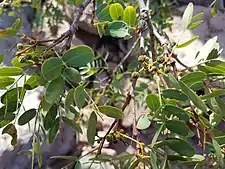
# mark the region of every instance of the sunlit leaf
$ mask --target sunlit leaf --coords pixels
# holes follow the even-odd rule
[[[184,12],[182,19],[182,24],[183,30],[186,30],[188,26],[191,22],[193,14],[193,3],[189,3]]]
[[[136,11],[134,7],[132,6],[127,6],[123,12],[123,21],[127,23],[127,24],[131,26],[135,26],[136,24]]]
[[[109,8],[109,12],[112,19],[115,20],[119,20],[117,19],[122,18],[123,14],[123,6],[119,3],[113,3],[115,4],[111,4]]]
[[[198,36],[194,36],[193,38],[187,41],[182,43],[183,44],[179,44],[175,47],[177,48],[181,48],[185,47],[189,45],[195,41],[200,37]]]
[[[23,74],[23,69],[18,67],[6,66],[8,67],[0,67],[0,76],[17,76],[21,74],[22,72]]]
[[[7,76],[1,77],[0,75],[0,89],[4,89],[8,86],[13,84],[15,80],[14,78],[8,77]]]

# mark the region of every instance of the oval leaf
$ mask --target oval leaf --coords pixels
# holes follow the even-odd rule
[[[187,113],[187,112],[180,108],[173,105],[166,104],[163,108],[163,112],[167,114],[169,118],[172,114],[173,115],[177,117],[181,120],[183,120],[187,122],[189,121],[189,117]]]
[[[6,134],[8,134],[12,137],[11,144],[11,145],[15,145],[17,142],[17,132],[16,128],[13,124],[9,124],[2,130],[2,134],[8,133]]]
[[[49,103],[54,103],[58,98],[59,100],[60,95],[63,93],[65,85],[65,82],[63,78],[61,77],[58,78],[50,82],[47,87],[45,93],[45,100]]]
[[[108,25],[108,31],[110,36],[117,38],[123,38],[130,35],[129,32],[129,28],[127,24],[125,22],[121,21],[112,21],[114,22],[110,22]]]
[[[64,77],[71,82],[75,83],[79,83],[81,80],[81,76],[79,72],[75,68],[69,67],[65,69],[64,68],[63,75]]]
[[[189,3],[185,10],[182,18],[182,22],[183,30],[185,30],[189,27],[188,26],[191,22],[193,14],[193,3]]]
[[[45,61],[42,65],[41,70],[42,73],[44,78],[49,81],[53,80],[57,78],[61,75],[62,67],[62,63],[61,59],[57,57],[52,57],[54,58],[50,58]]]
[[[122,18],[123,14],[123,9],[122,5],[118,3],[113,3],[115,4],[111,4],[109,10],[110,15],[113,20],[117,20],[121,18]]]
[[[148,128],[150,126],[151,122],[149,118],[145,115],[142,115],[138,120],[137,125],[137,129],[143,130]]]
[[[153,111],[156,112],[160,107],[160,102],[158,96],[157,96],[154,94],[149,94],[146,98],[146,102],[148,107]]]
[[[85,102],[85,91],[83,90],[85,90],[83,86],[80,86],[76,87],[76,88],[74,92],[74,97],[76,105],[80,110],[83,106]]]
[[[74,101],[75,103],[74,96],[74,89],[71,89],[67,94],[64,105],[64,108],[66,113],[70,113],[70,106],[73,105]]]
[[[169,139],[165,140],[165,144],[169,147],[174,151],[178,153],[183,156],[185,156],[192,157],[195,153],[195,149],[189,144],[184,140],[177,138],[167,138]]]
[[[48,111],[45,117],[44,118],[44,128],[47,130],[49,130],[54,124],[55,119],[57,115],[57,112],[58,106],[55,104],[53,105],[52,106]]]
[[[14,78],[8,77],[0,77],[0,89],[4,89],[8,86],[13,84],[15,80]]]
[[[66,117],[62,117],[63,121],[68,125],[75,129],[75,130],[81,134],[83,134],[83,132],[80,126],[78,126],[80,125],[74,122],[72,121],[74,120],[71,120]]]
[[[119,109],[115,107],[109,106],[99,106],[98,108],[100,112],[108,116],[109,117],[120,119],[123,119],[124,117],[124,116],[123,112]]]
[[[36,113],[36,109],[31,109],[26,111],[19,117],[18,121],[18,125],[25,125],[26,124],[35,117]]]
[[[92,146],[94,144],[95,140],[96,131],[97,117],[95,113],[96,112],[92,112],[89,119],[88,124],[87,132],[88,144]]]
[[[94,53],[92,49],[90,47],[83,45],[79,45],[81,46],[77,46],[72,48],[67,51],[66,52],[63,56],[63,58],[62,58],[65,63],[70,66],[75,67],[79,67],[87,65],[88,63],[92,61],[94,57]]]
[[[26,90],[32,90],[37,87],[38,87],[39,83],[38,85],[38,80],[40,79],[40,75],[39,74],[35,74],[33,75],[25,82],[24,87]]]
[[[54,140],[56,137],[57,133],[59,129],[59,118],[57,118],[57,120],[56,118],[52,127],[51,125],[51,127],[48,134],[48,141],[50,145]]]
[[[207,112],[207,108],[205,104],[204,103],[196,93],[185,84],[181,81],[179,81],[179,82],[181,89],[189,98],[194,104],[195,106],[204,112]]]
[[[194,134],[187,126],[186,124],[180,121],[176,120],[167,120],[165,124],[167,128],[168,129],[174,133],[179,134],[179,135],[187,137],[187,136],[192,137]]]
[[[194,72],[191,72],[187,74],[182,77],[181,77],[180,81],[181,81],[187,85],[188,85],[188,86],[196,83],[199,82],[203,81],[207,76],[208,75],[204,72],[198,71]]]
[[[127,24],[131,26],[135,26],[136,24],[136,11],[134,7],[132,6],[127,6],[123,12],[123,21],[127,23]]]
[[[162,91],[162,96],[165,98],[175,99],[177,100],[184,101],[184,102],[188,100],[188,97],[182,92],[178,90],[174,89],[166,89]]]
[[[0,76],[17,76],[21,74],[22,72],[23,74],[23,69],[18,67],[6,66],[8,67],[0,67]]]

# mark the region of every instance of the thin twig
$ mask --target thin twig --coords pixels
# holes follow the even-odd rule
[[[118,123],[120,121],[117,119],[115,119],[108,130],[107,131],[103,138],[102,138],[98,148],[97,155],[97,156],[101,154],[102,149],[107,136],[113,129]],[[125,103],[123,104],[122,108],[122,112],[124,112],[125,108],[129,105],[132,98],[131,93],[132,92],[128,92]],[[134,79],[132,82],[132,83],[133,89],[135,85],[136,87],[137,79]]]
[[[130,49],[126,55],[116,67],[113,72],[113,74],[117,72],[118,68],[123,64],[130,55],[131,53],[135,48],[140,39],[140,34],[137,39],[135,41]]]

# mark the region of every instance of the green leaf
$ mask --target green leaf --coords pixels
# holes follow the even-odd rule
[[[48,134],[48,140],[49,144],[53,143],[53,142],[56,137],[59,127],[59,118],[57,118],[57,120],[56,118],[52,127],[51,125],[51,127]]]
[[[163,76],[167,84],[177,89],[180,89],[180,86],[178,82],[173,75],[169,74],[168,75],[164,74],[163,75]]]
[[[82,169],[82,166],[80,161],[77,161],[75,166],[74,169]]]
[[[225,94],[225,89],[216,89],[212,91],[212,92],[202,96],[199,97],[203,100],[216,97],[220,96]]]
[[[83,86],[79,86],[75,88],[74,95],[75,102],[77,107],[80,109],[82,108],[85,102],[85,90]]]
[[[185,137],[192,137],[194,134],[188,127],[184,122],[177,120],[167,120],[165,124],[167,128],[168,129],[174,133],[178,134]]]
[[[182,18],[182,22],[183,30],[185,30],[189,27],[188,26],[191,22],[193,14],[193,3],[189,3],[185,10]]]
[[[225,62],[218,60],[211,60],[206,63],[205,64],[205,65],[202,64],[197,67],[202,71],[206,72],[207,73],[214,74],[218,74],[225,75]]]
[[[122,21],[112,21],[114,22],[110,22],[108,25],[108,32],[110,36],[117,38],[123,38],[130,35],[129,32],[129,28],[127,24],[128,23],[126,23]]]
[[[197,21],[192,23],[191,22],[187,29],[192,30],[196,28],[202,24],[203,22],[203,20],[199,20],[201,21]]]
[[[184,102],[188,100],[188,97],[182,92],[178,90],[174,89],[166,89],[162,91],[162,96],[165,98],[175,99],[177,100],[184,101]]]
[[[137,129],[143,130],[148,128],[150,126],[151,122],[149,118],[145,115],[144,115],[140,116],[140,118],[138,120],[137,125]]]
[[[62,117],[63,121],[68,125],[75,129],[78,133],[83,134],[83,132],[80,126],[78,126],[80,125],[74,122],[72,121],[74,120],[71,120],[66,117]]]
[[[111,4],[109,10],[110,15],[113,20],[117,20],[121,18],[122,18],[123,14],[123,10],[124,10],[122,5],[118,3],[113,3],[115,4]]]
[[[67,68],[65,68],[63,72],[63,76],[69,81],[75,83],[79,83],[81,80],[81,76],[79,72],[75,68],[69,67]]]
[[[56,57],[53,57],[48,59],[42,64],[41,71],[42,73],[44,78],[49,81],[53,80],[57,78],[61,75],[62,69],[62,60],[60,58]]]
[[[221,168],[224,168],[224,159],[223,154],[221,150],[220,146],[217,141],[213,138],[212,137],[213,148],[214,146],[216,156]]]
[[[8,67],[0,67],[0,76],[17,76],[21,74],[22,72],[23,74],[23,69],[18,67],[6,66]]]
[[[195,149],[189,144],[184,140],[177,138],[169,138],[164,141],[166,145],[174,151],[178,153],[183,156],[192,157],[195,153]]]
[[[146,98],[146,102],[148,107],[153,111],[156,112],[160,107],[160,102],[158,96],[157,96],[154,94],[149,94]]]
[[[70,113],[70,106],[74,104],[75,100],[74,99],[74,89],[70,89],[66,96],[65,103],[64,104],[64,108],[66,113]]]
[[[100,112],[108,116],[109,117],[120,119],[123,119],[124,117],[124,116],[123,112],[119,109],[115,107],[109,106],[99,106],[98,108]]]
[[[24,87],[26,90],[32,90],[36,88],[36,86],[37,88],[39,84],[38,83],[39,78],[40,80],[40,75],[38,74],[34,74],[25,82]]]
[[[191,22],[194,22],[199,19],[203,17],[204,13],[205,12],[201,12],[197,14],[198,15],[193,16]]]
[[[187,74],[182,77],[181,77],[180,81],[181,81],[187,85],[189,86],[195,83],[203,81],[207,76],[208,75],[204,72],[198,71],[194,72],[191,72]]]
[[[18,121],[18,125],[25,125],[26,124],[33,119],[36,115],[37,114],[36,109],[31,109],[26,111],[19,117]]]
[[[142,160],[142,158],[139,158],[135,160],[129,167],[129,169],[136,169],[136,168],[138,165]]]
[[[196,56],[200,59],[206,59],[213,49],[216,47],[217,43],[217,36],[214,37],[210,39],[205,43],[203,47],[199,52],[198,56]]]
[[[5,57],[3,54],[0,54],[0,64],[4,61]]]
[[[21,63],[20,59],[21,58],[17,56],[15,57],[11,60],[12,65],[15,67],[24,67],[30,65],[34,64],[33,63],[32,61],[27,60],[23,63]]]
[[[47,131],[48,130],[54,125],[55,119],[58,113],[57,112],[58,107],[55,103],[54,105],[52,105],[50,109],[48,111],[45,117],[44,118],[44,123],[43,121],[44,127]]]
[[[60,98],[60,96],[63,92],[64,91],[65,83],[64,79],[61,77],[58,78],[50,82],[47,87],[45,93],[45,98],[48,103],[55,103],[56,100]]]
[[[7,91],[1,96],[1,102],[2,104],[13,103],[17,103],[19,99],[19,98],[23,98],[24,95],[24,93],[22,97],[21,94],[22,96],[22,88],[20,87],[17,88],[14,88]]]
[[[88,144],[92,146],[94,144],[95,140],[96,131],[97,117],[95,113],[96,112],[92,112],[89,119],[88,124],[87,132]]]
[[[4,77],[6,76],[2,77],[0,75],[0,89],[4,89],[8,86],[13,84],[15,80],[14,78],[8,77]]]
[[[36,134],[34,138],[36,140],[32,143],[32,147],[35,154],[37,155],[38,159],[38,164],[39,168],[41,168],[43,161],[41,153],[41,148],[40,143],[37,137],[36,138]]]
[[[157,165],[157,158],[156,154],[152,151],[150,153],[151,161],[152,169],[159,169]]]
[[[22,20],[19,18],[11,25],[13,26],[5,29],[1,29],[0,32],[0,39],[8,38],[14,36],[18,33],[19,29],[20,29],[21,23]]]
[[[218,106],[220,114],[222,117],[225,117],[225,113],[224,112],[225,108],[225,104],[221,98],[219,97],[215,97],[215,100]]]
[[[187,112],[180,108],[173,105],[165,104],[167,105],[164,105],[163,109],[162,109],[164,113],[166,113],[168,116],[169,118],[172,114],[173,115],[177,117],[181,120],[185,120],[183,121],[187,122],[189,121],[189,117],[187,113]]]
[[[183,43],[176,46],[176,48],[181,48],[185,47],[189,45],[195,41],[200,37],[198,36],[194,36],[193,38]]]
[[[189,98],[194,104],[195,106],[204,112],[207,112],[207,108],[203,101],[202,101],[198,95],[185,84],[181,81],[179,81],[179,82],[181,89]]]
[[[67,51],[66,52],[63,56],[63,58],[62,58],[65,63],[70,66],[75,67],[81,67],[86,65],[94,59],[94,54],[93,50],[89,47],[84,45],[79,45],[81,46],[77,46],[72,48]]]
[[[6,134],[5,133],[10,135],[12,137],[11,144],[12,145],[14,146],[17,142],[17,132],[16,128],[13,124],[9,124],[2,130],[2,134]]]
[[[123,21],[127,23],[127,24],[131,26],[135,26],[136,24],[136,17],[137,19],[136,15],[136,11],[134,7],[132,6],[127,6],[123,12]]]
[[[102,21],[112,21],[112,18],[111,18],[109,10],[110,6],[106,6],[103,10],[102,9],[100,13],[97,13],[98,20],[101,22]]]

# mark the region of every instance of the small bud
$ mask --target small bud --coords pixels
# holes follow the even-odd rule
[[[106,138],[106,139],[108,142],[112,142],[112,136],[111,135],[107,135]]]
[[[139,76],[139,72],[133,72],[131,76],[133,80],[134,79],[137,79]]]
[[[17,47],[18,50],[22,50],[24,47],[25,46],[21,43],[19,43],[18,42]]]
[[[170,67],[168,65],[164,70],[165,73],[169,73],[170,71]]]
[[[140,55],[138,58],[139,63],[140,62],[144,62],[145,60],[145,55]]]
[[[158,56],[160,57],[157,57],[157,62],[159,63],[163,63],[165,60],[166,59],[162,56]]]

